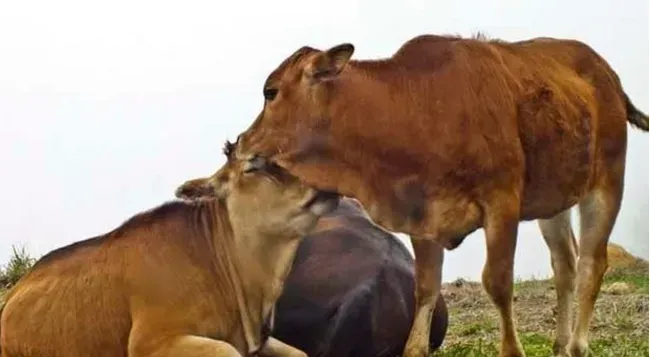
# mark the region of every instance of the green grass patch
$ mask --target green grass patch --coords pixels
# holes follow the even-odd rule
[[[592,339],[590,342],[590,348],[591,356],[596,357],[637,357],[648,356],[648,342],[647,338],[608,338]],[[451,346],[447,346],[431,355],[433,357],[498,357],[498,341],[494,341],[483,338],[477,338],[475,341],[462,343]],[[520,338],[527,357],[548,357],[553,355],[552,348],[553,342],[549,336],[533,333],[521,333]]]
[[[645,266],[641,265],[634,268],[622,269],[618,269],[610,271],[606,274],[604,280],[603,285],[610,284],[616,282],[624,282],[634,287],[638,290],[642,292],[648,293],[649,285],[648,273],[648,269],[647,265]]]
[[[615,282],[622,282],[632,288],[615,293],[601,291],[590,327],[589,347],[591,357],[648,357],[648,262],[641,262],[636,267],[610,270],[606,275],[601,288],[605,288]],[[498,357],[500,336],[497,310],[489,300],[481,285],[473,282],[464,282],[460,284],[447,284],[443,290],[449,309],[449,326],[442,349],[433,353],[432,357]],[[552,279],[533,279],[527,280],[517,280],[514,286],[515,298],[513,303],[519,336],[527,357],[553,357],[552,347],[554,342],[556,293]],[[574,313],[577,312],[577,301],[574,305]]]
[[[0,288],[7,288],[12,286],[17,283],[20,278],[32,267],[36,260],[35,258],[31,257],[24,247],[18,249],[14,246],[12,246],[12,254],[9,261],[6,266],[0,269]]]

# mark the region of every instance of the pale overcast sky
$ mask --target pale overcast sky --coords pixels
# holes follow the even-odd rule
[[[12,244],[22,245],[38,256],[60,246],[109,231],[134,214],[172,198],[175,187],[186,179],[209,174],[222,164],[221,147],[226,138],[232,139],[249,125],[262,107],[262,81],[283,59],[304,44],[322,48],[350,41],[356,46],[355,58],[377,58],[391,55],[405,40],[423,33],[455,33],[469,36],[476,31],[511,41],[540,36],[572,38],[586,42],[607,59],[620,76],[626,92],[638,108],[648,113],[648,2],[643,0],[613,1],[419,1],[333,0],[325,2],[289,1],[111,1],[2,1],[0,12],[0,186],[4,188],[0,210],[0,263],[7,262]],[[648,258],[648,134],[630,129],[625,194],[622,209],[612,239],[636,254]],[[515,273],[522,277],[550,274],[549,255],[535,222],[521,224]],[[485,253],[482,230],[470,236],[460,248],[447,254],[444,276],[447,280],[460,276],[479,279]]]

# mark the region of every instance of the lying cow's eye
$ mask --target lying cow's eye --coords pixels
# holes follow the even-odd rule
[[[252,173],[259,170],[259,168],[251,167],[246,168],[243,172],[243,173],[248,174],[248,173]]]
[[[257,171],[266,168],[267,164],[266,165],[266,161],[263,157],[256,155],[249,159],[247,166],[243,172],[245,173],[249,173]]]
[[[278,89],[274,88],[265,88],[263,92],[263,93],[265,100],[272,101],[276,97],[278,93]]]

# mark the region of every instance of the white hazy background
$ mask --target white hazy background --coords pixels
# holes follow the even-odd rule
[[[625,90],[637,107],[648,113],[648,2],[640,0],[616,1],[468,1],[446,2],[420,1],[381,2],[368,0],[315,2],[297,1],[112,1],[108,2],[24,0],[0,2],[0,188],[0,264],[8,261],[12,245],[24,246],[37,257],[55,248],[109,231],[134,214],[171,199],[175,188],[186,179],[210,174],[225,161],[220,153],[224,140],[233,139],[250,124],[262,107],[262,85],[268,73],[301,45],[310,45],[322,49],[343,42],[356,44],[354,59],[388,57],[407,39],[425,33],[473,35],[477,30],[510,41],[542,36],[580,39],[598,51],[620,75]],[[621,212],[611,239],[635,254],[648,259],[648,134],[630,129],[625,193]],[[535,222],[520,224],[515,274],[522,278],[551,275],[549,254]],[[456,250],[446,255],[444,280],[460,277],[479,279],[485,255],[483,230],[477,231]]]

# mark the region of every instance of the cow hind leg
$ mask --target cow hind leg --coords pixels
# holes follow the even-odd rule
[[[167,339],[158,343],[156,348],[141,349],[136,347],[131,349],[128,357],[242,357],[240,353],[231,345],[223,341],[216,340],[203,337],[188,335],[183,336],[179,336]]]
[[[551,255],[551,259],[557,295],[557,308],[556,331],[555,343],[553,347],[554,355],[558,357],[568,357],[566,348],[569,342],[571,336],[573,299],[575,286],[577,246],[571,225],[571,211],[568,209],[549,219],[541,219],[537,221],[545,241],[549,248]]]
[[[516,195],[500,194],[484,206],[485,217],[484,222],[484,227],[486,242],[487,257],[482,276],[483,286],[499,312],[500,318],[500,331],[501,335],[500,348],[500,357],[524,357],[525,355],[517,334],[512,307],[513,294],[514,260],[519,220],[519,201]]]
[[[403,357],[429,357],[429,345],[430,327],[433,313],[438,297],[440,294],[442,275],[442,267],[444,255],[444,248],[435,242],[424,238],[419,238],[411,237],[415,258],[416,277],[415,275],[416,289],[415,293],[416,301],[416,306],[414,318],[410,333],[405,348]]]
[[[581,220],[580,227],[580,236],[578,270],[577,290],[579,309],[572,337],[569,343],[569,347],[573,357],[585,357],[588,352],[588,331],[594,308],[600,289],[603,277],[607,267],[607,244],[620,208],[623,186],[621,171],[620,178],[598,187],[584,198],[579,204]]]

